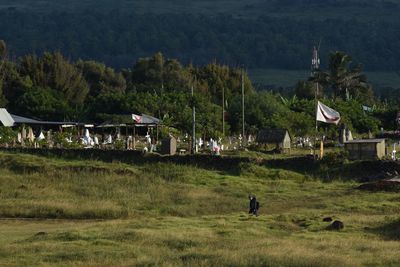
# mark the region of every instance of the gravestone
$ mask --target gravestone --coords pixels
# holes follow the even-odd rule
[[[161,154],[168,155],[175,155],[177,150],[177,142],[175,138],[171,136],[166,138],[165,137],[162,141],[161,148]]]

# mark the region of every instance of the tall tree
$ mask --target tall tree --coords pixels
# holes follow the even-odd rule
[[[352,61],[351,57],[343,52],[337,51],[330,54],[329,61],[329,69],[325,76],[321,75],[326,78],[326,83],[330,85],[333,93],[334,98],[335,100],[338,96],[348,101],[350,94],[356,95],[360,90],[368,88],[367,80],[366,76],[362,72],[362,67],[360,64],[355,67],[351,68],[350,65]]]
[[[210,96],[213,102],[220,105],[222,100],[222,95],[223,89],[225,94],[225,99],[230,100],[236,95],[241,94],[241,87],[242,71],[241,69],[231,68],[228,66],[220,65],[215,63],[211,63],[203,67],[198,68],[196,72],[197,78],[202,82],[202,86],[201,90],[206,94]],[[244,85],[246,94],[253,93],[254,89],[250,80],[247,73],[243,72],[244,76]]]
[[[6,105],[6,101],[5,97],[3,93],[3,82],[5,74],[5,69],[4,67],[7,53],[7,49],[6,44],[3,40],[0,40],[0,107],[4,107]]]
[[[68,104],[63,98],[56,94],[57,93],[53,90],[34,87],[27,90],[15,101],[14,106],[12,110],[18,114],[30,117],[49,120],[66,120],[71,119],[70,114],[72,113]]]
[[[116,73],[113,68],[108,67],[101,63],[94,61],[77,61],[76,65],[83,75],[86,81],[88,82],[90,89],[89,96],[96,96],[100,94],[111,93],[124,93],[126,88],[126,82],[124,78],[121,73]]]
[[[192,78],[189,71],[180,64],[180,62],[175,59],[165,59],[162,53],[156,53],[155,55],[149,58],[142,58],[134,65],[132,69],[124,72],[125,77],[127,80],[129,89],[139,91],[150,91],[158,94],[169,91],[183,90],[187,90],[190,82]]]
[[[59,53],[46,53],[42,57],[38,58],[37,56],[29,55],[22,58],[19,65],[19,71],[22,76],[29,76],[33,83],[33,85],[43,88],[50,88],[62,94],[68,102],[75,105],[83,103],[89,91],[89,87],[83,76],[81,71],[67,60]]]

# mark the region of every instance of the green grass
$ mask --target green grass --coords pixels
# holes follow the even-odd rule
[[[356,190],[358,183],[351,181],[334,181],[329,183],[305,174],[281,169],[270,169],[252,164],[242,164],[235,176],[228,171],[212,171],[189,166],[181,166],[164,163],[137,165],[91,161],[71,161],[20,154],[0,152],[0,266],[144,266],[153,265],[176,266],[399,266],[400,233],[399,228],[400,197],[395,193],[373,193]],[[256,218],[247,215],[247,194],[255,194],[261,203],[260,216]],[[326,215],[344,221],[345,229],[339,232],[327,230],[328,223],[321,221]]]

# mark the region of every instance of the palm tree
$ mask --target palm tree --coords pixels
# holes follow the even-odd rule
[[[366,76],[362,72],[362,66],[358,65],[353,68],[349,68],[352,61],[352,57],[348,55],[343,52],[337,51],[330,54],[329,61],[329,69],[327,73],[321,75],[330,86],[332,90],[334,98],[335,99],[339,96],[345,99],[349,99],[350,94],[356,94],[362,89],[368,88],[367,80]]]

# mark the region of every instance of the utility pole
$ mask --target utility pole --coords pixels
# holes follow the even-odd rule
[[[241,73],[241,80],[242,98],[242,146],[246,145],[245,144],[245,114],[244,107],[245,109],[244,100],[244,71],[242,66]]]
[[[162,98],[164,91],[164,61],[162,56],[161,58],[160,79],[161,85],[160,92],[160,96],[159,100],[158,100],[160,104],[159,105],[159,117],[161,120],[161,104]]]
[[[317,49],[314,45],[313,52],[313,54],[311,68],[311,76],[315,78],[316,83],[315,96],[315,100],[314,98],[316,110],[316,114],[317,116],[318,102],[319,86],[318,77],[316,77],[320,67],[319,48],[319,44]],[[316,158],[316,145],[318,130],[318,124],[316,116],[315,117],[315,130],[314,141],[314,145],[313,154],[315,160]]]
[[[225,137],[225,89],[223,86],[222,91],[222,129],[223,137]]]
[[[194,87],[193,83],[195,83],[192,81],[191,89],[192,107],[192,124],[193,122],[192,129],[192,154],[195,154],[196,150],[196,113],[195,109],[194,92]]]

